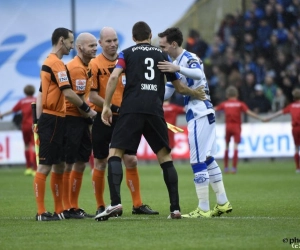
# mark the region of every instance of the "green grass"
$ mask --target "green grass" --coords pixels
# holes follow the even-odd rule
[[[0,221],[0,249],[122,249],[168,249],[172,250],[193,249],[291,249],[290,243],[283,243],[284,238],[300,238],[299,226],[300,222],[300,203],[299,194],[300,175],[295,173],[293,160],[278,160],[273,162],[269,161],[253,161],[246,163],[241,161],[239,165],[238,174],[234,175],[227,174],[223,176],[228,197],[233,206],[233,212],[220,218],[202,219],[167,220],[169,206],[167,193],[160,168],[155,164],[139,165],[142,198],[144,202],[160,212],[160,216],[143,216],[131,215],[132,202],[128,190],[123,180],[122,195],[123,217],[102,222],[97,222],[92,219],[59,221],[51,222],[39,222],[35,221],[36,206],[34,198],[32,183],[33,178],[23,176],[24,169],[20,167],[0,168],[0,202],[1,206]],[[195,192],[192,173],[189,163],[176,163],[179,176],[179,185],[181,209],[184,214],[195,209],[198,203]],[[94,213],[96,209],[96,203],[92,189],[90,169],[86,169],[80,197],[80,205],[89,213]],[[53,212],[53,204],[48,177],[47,181],[46,204],[47,210]],[[210,194],[211,209],[215,203],[215,195],[211,189]],[[105,194],[107,203],[109,203],[108,187]]]

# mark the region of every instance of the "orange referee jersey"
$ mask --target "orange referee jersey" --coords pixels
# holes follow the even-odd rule
[[[103,54],[100,54],[100,55],[90,61],[92,71],[93,79],[93,83],[91,89],[91,90],[96,91],[97,91],[99,96],[100,96],[105,99],[106,86],[111,73],[115,67],[117,60],[117,59],[113,61],[108,60]],[[116,89],[112,98],[112,104],[116,105],[120,107],[121,105],[123,94],[124,89],[124,85],[126,84],[125,74],[123,72],[119,78],[119,80]],[[94,105],[95,109],[95,111],[100,112],[102,111],[102,107],[99,107]]]
[[[64,63],[54,54],[49,54],[49,55],[44,62],[40,74],[41,79],[42,101],[43,113],[46,113],[58,116],[64,117],[66,109],[65,102],[65,98],[61,90],[71,87],[69,81]]]
[[[87,101],[90,92],[92,81],[92,74],[90,69],[88,65],[87,67],[78,56],[75,56],[66,66],[68,71],[72,89],[77,95],[81,96],[84,101]],[[80,112],[79,112],[77,107],[73,104],[66,100],[66,115],[77,116],[81,116]]]

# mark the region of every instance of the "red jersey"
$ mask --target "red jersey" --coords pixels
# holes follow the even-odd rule
[[[177,124],[176,123],[176,120],[178,115],[183,113],[185,112],[183,107],[178,105],[168,103],[164,103],[163,106],[164,113],[164,117],[166,121],[167,122],[173,125]]]
[[[292,120],[292,127],[300,127],[300,101],[296,101],[290,104],[282,110],[283,112],[283,114],[290,113]]]
[[[240,101],[236,99],[228,99],[228,100],[221,103],[215,107],[215,110],[224,110],[225,114],[225,120],[226,124],[231,123],[241,124],[241,114],[249,110],[248,106],[243,102]]]
[[[22,127],[29,126],[31,127],[33,123],[32,116],[31,102],[36,102],[36,98],[34,97],[26,97],[24,98],[23,98],[14,106],[12,110],[15,112],[17,112],[21,111],[22,115]]]

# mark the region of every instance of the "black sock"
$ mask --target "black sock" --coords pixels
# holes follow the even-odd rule
[[[173,161],[169,161],[161,164],[161,167],[163,171],[163,174],[164,180],[168,190],[170,202],[170,211],[173,212],[174,210],[178,210],[180,211],[179,201],[178,184],[178,177],[177,172],[173,164]]]
[[[121,158],[117,157],[118,156],[113,156],[108,159],[108,176],[107,176],[109,187],[110,192],[111,204],[113,206],[120,204],[121,204],[120,188],[123,177],[123,171],[121,162]]]

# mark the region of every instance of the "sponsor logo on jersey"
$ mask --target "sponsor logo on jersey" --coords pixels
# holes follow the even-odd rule
[[[84,91],[86,87],[86,80],[84,79],[77,79],[75,84],[76,86],[76,90],[79,91]]]
[[[138,47],[133,47],[132,50],[133,53],[135,50],[150,51],[158,51],[162,53],[162,50],[161,49],[157,47],[147,46],[136,46]]]
[[[143,83],[142,85],[141,83],[141,90],[153,91],[157,91],[157,85],[155,84],[147,84]]]
[[[61,71],[59,72],[58,73],[58,78],[61,83],[64,82],[68,82],[69,81],[68,78],[66,71]]]
[[[122,83],[125,87],[126,83],[126,76],[124,75],[122,75],[121,81],[122,79]]]

